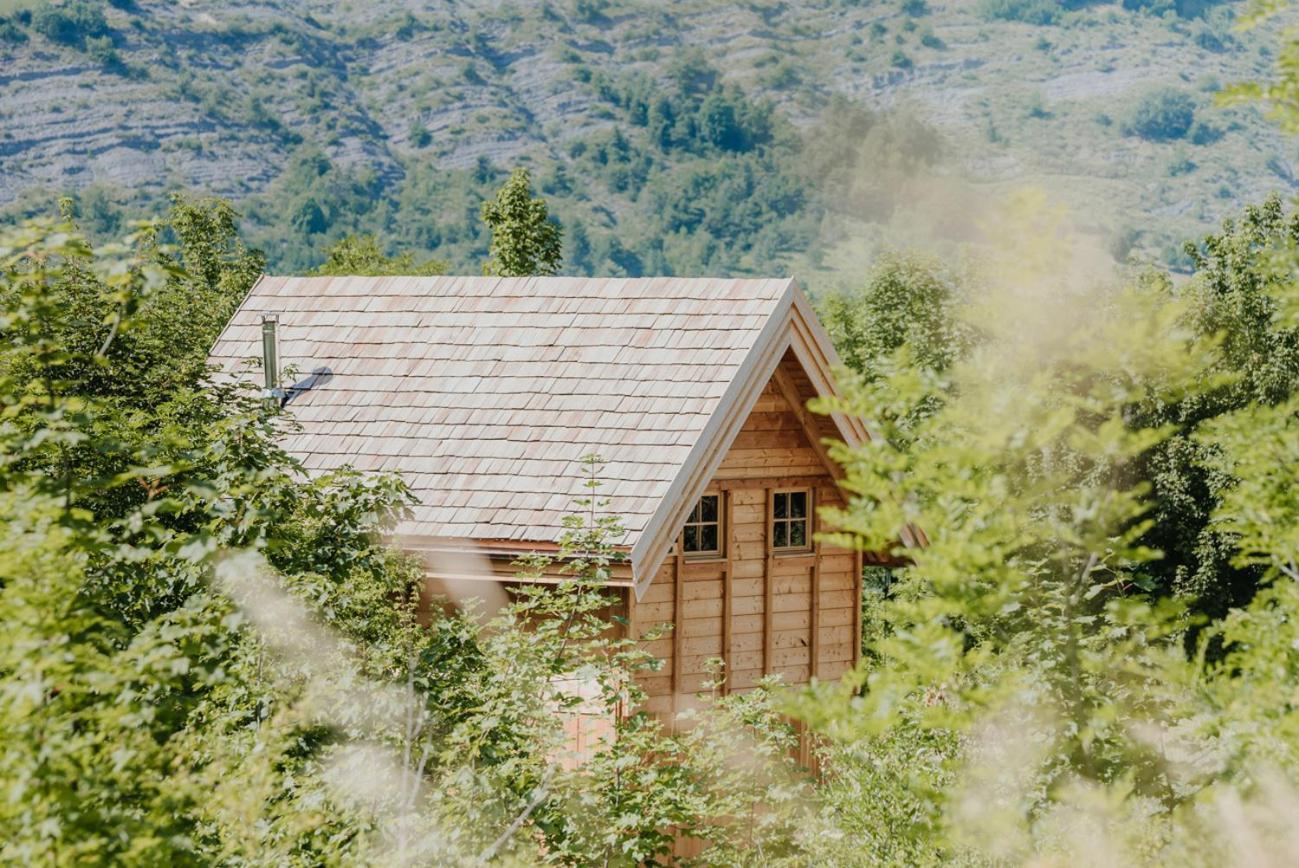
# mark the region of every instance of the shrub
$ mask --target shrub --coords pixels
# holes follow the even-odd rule
[[[32,17],[34,30],[54,42],[83,48],[88,38],[106,36],[108,29],[102,5],[81,0],[74,1],[58,5],[47,3],[36,10]]]
[[[1195,118],[1195,101],[1187,92],[1171,87],[1159,87],[1144,94],[1133,107],[1123,126],[1123,132],[1127,135],[1135,135],[1150,141],[1169,141],[1183,138],[1191,128]]]
[[[412,121],[409,131],[409,135],[412,146],[416,148],[425,148],[432,142],[432,135],[420,118],[417,118]]]
[[[1028,118],[1037,119],[1050,119],[1053,115],[1047,107],[1041,94],[1037,92],[1033,92],[1028,98],[1025,108],[1025,113]]]
[[[1154,15],[1165,15],[1171,12],[1182,18],[1204,17],[1214,6],[1224,6],[1232,0],[1122,0],[1122,7],[1129,10],[1139,11]]]
[[[606,20],[606,11],[608,7],[608,0],[576,0],[573,9],[573,13],[578,20],[593,24],[600,24]]]
[[[1188,137],[1191,142],[1196,145],[1208,145],[1220,140],[1224,132],[1219,128],[1204,121],[1196,121],[1190,129]]]
[[[85,50],[89,57],[106,69],[113,70],[122,70],[122,63],[110,36],[97,36],[88,38],[85,42]]]
[[[1062,10],[1060,0],[980,0],[979,11],[982,17],[991,20],[1017,21],[1030,24],[1051,25],[1058,23]]]
[[[0,18],[0,42],[6,42],[14,44],[20,44],[27,41],[27,35],[23,29],[12,20],[5,18]]]
[[[937,50],[944,50],[946,47],[946,42],[931,31],[927,31],[920,37],[920,42],[923,46]]]
[[[1197,164],[1187,156],[1181,155],[1170,164],[1167,170],[1170,177],[1175,177],[1188,174],[1192,172],[1197,168]]]

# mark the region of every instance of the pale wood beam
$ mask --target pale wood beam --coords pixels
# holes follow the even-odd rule
[[[732,564],[735,550],[738,543],[734,530],[733,498],[730,492],[723,492],[721,496],[725,511],[724,517],[727,539],[725,543],[725,553],[726,559],[722,574],[723,592],[722,634],[723,683],[720,689],[724,695],[729,693],[732,679],[732,664],[733,658],[732,647],[733,587]]]
[[[773,375],[773,380],[784,398],[788,402],[812,448],[831,476],[837,480],[843,479],[843,471],[830,457],[821,439],[821,435],[814,422],[812,412],[807,408],[805,403],[788,373],[778,366]]]
[[[765,549],[765,557],[763,563],[763,594],[764,598],[763,621],[763,675],[771,675],[774,650],[773,619],[773,587],[772,578],[774,562],[771,533],[772,523],[772,492],[769,488],[765,493],[764,529]]]
[[[675,729],[681,689],[684,641],[683,630],[683,602],[684,586],[683,553],[680,539],[677,540],[674,562],[673,650],[673,663],[671,680],[672,698],[672,728]]]

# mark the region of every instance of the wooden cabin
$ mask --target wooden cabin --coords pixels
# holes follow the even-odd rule
[[[818,543],[818,508],[841,503],[838,468],[826,452],[825,440],[861,442],[869,433],[854,417],[813,415],[807,400],[832,392],[836,355],[804,294],[788,279],[635,279],[448,277],[267,277],[257,283],[215,345],[212,360],[230,372],[270,351],[304,378],[294,385],[266,384],[284,397],[300,429],[285,434],[285,446],[312,472],[348,466],[403,474],[420,503],[392,535],[396,544],[424,556],[431,593],[472,593],[489,599],[516,576],[515,560],[524,552],[553,550],[574,499],[584,494],[580,459],[593,452],[604,460],[601,493],[627,526],[626,558],[611,584],[634,636],[666,621],[675,629],[650,647],[666,664],[644,680],[650,710],[669,718],[703,692],[711,657],[725,661],[724,691],[747,691],[772,672],[792,684],[839,677],[859,656],[862,554]]]

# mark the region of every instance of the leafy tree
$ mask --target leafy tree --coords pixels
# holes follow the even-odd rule
[[[830,539],[905,554],[912,564],[875,606],[862,664],[845,685],[813,687],[788,706],[830,737],[821,824],[806,851],[825,863],[848,861],[864,841],[885,859],[910,862],[1013,862],[1074,857],[1099,839],[1084,829],[1105,828],[1106,863],[1218,865],[1245,844],[1265,852],[1291,852],[1265,818],[1295,797],[1289,784],[1299,759],[1289,684],[1298,670],[1295,463],[1291,333],[1299,324],[1293,219],[1272,201],[1193,250],[1200,273],[1185,291],[1175,294],[1160,280],[1088,297],[1084,306],[1039,280],[979,299],[971,310],[981,339],[939,372],[913,363],[923,350],[904,345],[869,378],[850,378],[845,398],[822,407],[859,413],[879,435],[857,449],[837,449],[848,470],[849,506],[825,516],[843,531]],[[1221,568],[1249,578],[1250,594],[1219,600],[1212,621],[1188,617],[1185,607],[1206,597],[1165,598],[1158,579],[1184,566],[1188,550],[1155,548],[1178,534],[1167,515],[1194,501],[1194,524],[1219,542]],[[1215,484],[1207,490],[1149,480],[1150,467],[1185,451]],[[897,542],[906,527],[923,530],[929,544],[901,551]],[[1244,825],[1224,832],[1219,809],[1237,811]]]
[[[147,227],[119,248],[95,255],[70,225],[44,222],[24,225],[1,242],[0,299],[5,340],[0,358],[0,517],[6,542],[0,561],[0,612],[5,630],[0,647],[1,715],[8,736],[0,753],[5,779],[17,783],[0,814],[6,861],[55,862],[85,859],[158,862],[201,861],[203,852],[252,853],[242,833],[225,836],[212,826],[222,808],[257,810],[281,839],[263,853],[286,857],[312,845],[297,819],[277,811],[294,801],[279,787],[254,786],[268,757],[278,757],[280,776],[301,773],[290,728],[267,725],[258,738],[222,738],[221,733],[251,733],[267,691],[255,677],[254,650],[228,622],[230,607],[204,592],[204,564],[215,547],[264,543],[288,502],[261,472],[257,458],[276,454],[255,401],[234,402],[224,415],[189,409],[194,427],[187,442],[180,438],[179,407],[163,408],[154,424],[134,419],[149,404],[133,402],[130,337],[149,321],[148,300],[187,282]],[[201,395],[172,394],[147,400],[207,403]],[[214,790],[203,782],[220,768],[222,784]]]
[[[432,141],[432,134],[427,128],[422,119],[418,117],[411,122],[408,134],[410,140],[413,146],[417,148],[426,148]]]
[[[829,785],[828,799],[848,798],[839,815],[860,840],[887,840],[899,857],[924,861],[1021,861],[1079,852],[1078,824],[1085,816],[1106,824],[1114,858],[1148,859],[1175,851],[1196,865],[1213,859],[1192,855],[1204,828],[1192,812],[1197,799],[1239,780],[1213,764],[1176,764],[1166,751],[1211,751],[1223,745],[1189,684],[1209,676],[1224,697],[1241,670],[1205,669],[1183,656],[1179,605],[1147,597],[1149,569],[1160,555],[1141,541],[1149,508],[1145,487],[1132,472],[1172,431],[1161,424],[1132,424],[1132,407],[1176,399],[1203,382],[1216,365],[1216,349],[1189,330],[1187,308],[1165,295],[1138,287],[1105,297],[1082,313],[1054,293],[1039,297],[1035,312],[1014,292],[993,306],[1019,315],[979,319],[988,337],[942,374],[915,368],[905,350],[881,377],[853,380],[844,399],[823,405],[863,415],[880,435],[856,449],[837,449],[848,470],[849,506],[825,517],[845,532],[832,538],[871,550],[897,547],[903,527],[921,528],[930,541],[905,553],[913,564],[888,598],[861,669],[843,685],[809,690],[794,707],[835,741],[836,771],[851,777]],[[892,840],[899,815],[851,805],[866,783],[904,813],[906,834]],[[1251,739],[1227,736],[1238,769],[1247,766]],[[1259,678],[1270,664],[1251,656],[1248,678]],[[829,844],[826,861],[846,858]]]
[[[1142,474],[1151,484],[1152,526],[1145,540],[1166,555],[1149,569],[1164,588],[1192,599],[1197,610],[1220,618],[1230,607],[1248,603],[1261,577],[1256,567],[1234,565],[1235,541],[1210,519],[1234,480],[1222,469],[1212,445],[1193,436],[1197,426],[1252,405],[1273,406],[1288,400],[1299,384],[1299,332],[1283,318],[1275,300],[1278,285],[1289,278],[1275,268],[1276,257],[1299,241],[1299,217],[1286,213],[1278,198],[1271,198],[1261,206],[1247,208],[1240,219],[1224,221],[1222,231],[1186,248],[1197,270],[1185,294],[1189,303],[1188,324],[1199,337],[1222,340],[1221,369],[1179,400],[1150,406],[1134,417],[1142,424],[1175,426],[1175,433],[1142,460]],[[1230,383],[1220,384],[1216,377],[1230,373]]]
[[[491,231],[491,259],[485,267],[485,273],[507,276],[550,275],[557,273],[562,260],[562,229],[550,219],[545,201],[532,195],[530,172],[521,166],[513,171],[494,199],[483,203],[481,212],[483,221]]]
[[[768,102],[754,100],[739,87],[722,81],[719,71],[698,51],[688,50],[677,54],[668,68],[672,88],[666,92],[658,82],[646,76],[635,74],[621,77],[601,76],[594,83],[601,97],[622,108],[631,124],[648,129],[650,142],[665,152],[677,150],[700,155],[721,152],[745,153],[773,142],[778,135],[772,106]]]
[[[39,33],[54,42],[83,48],[89,38],[105,36],[109,32],[103,4],[89,0],[69,0],[63,3],[45,2],[32,12],[32,27]]]
[[[1190,131],[1195,119],[1195,101],[1189,94],[1176,88],[1168,87],[1158,87],[1147,92],[1138,99],[1121,127],[1125,134],[1138,136],[1150,141],[1169,141],[1183,138]]]
[[[416,263],[412,254],[406,253],[388,257],[382,250],[376,237],[372,235],[344,237],[327,252],[326,260],[315,270],[314,274],[339,276],[354,275],[434,275],[447,273],[448,264],[442,260],[430,259]]]
[[[843,290],[827,295],[820,301],[819,314],[845,364],[856,373],[869,377],[877,376],[876,365],[886,365],[895,352],[904,345],[909,347],[913,364],[935,371],[944,371],[970,346],[971,334],[958,315],[962,298],[959,280],[939,263],[919,256],[893,253],[880,257],[861,290]]]
[[[9,17],[0,17],[0,42],[17,45],[26,42],[28,38],[27,34],[19,22]]]
[[[1058,23],[1062,10],[1061,0],[980,0],[979,11],[986,18],[996,20],[1020,21],[1025,23],[1041,25],[1049,25]]]

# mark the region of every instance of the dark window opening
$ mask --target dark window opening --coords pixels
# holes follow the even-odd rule
[[[781,550],[805,550],[810,548],[809,505],[810,496],[807,490],[777,492],[773,493],[772,506],[771,548]]]
[[[682,549],[684,553],[698,555],[716,555],[721,553],[720,495],[703,495],[684,524],[682,535]]]

